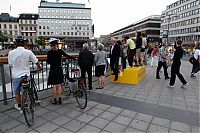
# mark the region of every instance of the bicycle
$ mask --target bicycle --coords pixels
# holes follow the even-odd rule
[[[23,91],[21,103],[21,108],[23,112],[25,120],[28,126],[31,126],[33,124],[34,118],[34,107],[35,109],[36,105],[40,105],[40,101],[39,101],[37,92],[37,88],[36,84],[34,80],[34,74],[37,73],[37,70],[34,70],[30,72],[30,80],[27,75],[21,77],[21,84],[23,88]]]
[[[78,104],[81,109],[85,109],[87,105],[87,89],[85,85],[85,79],[84,79],[77,75],[80,75],[80,70],[78,69],[71,69],[71,71],[73,74],[73,78],[70,78],[69,71],[69,65],[71,62],[70,60],[67,64],[67,61],[65,65],[66,66],[64,71],[67,72],[64,75],[64,82],[62,87],[63,91],[63,94],[67,96],[70,96],[72,93],[74,97],[75,97]]]

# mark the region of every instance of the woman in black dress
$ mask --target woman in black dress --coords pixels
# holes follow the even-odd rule
[[[74,58],[70,56],[63,51],[64,50],[58,49],[58,41],[57,39],[55,40],[50,41],[51,49],[52,50],[48,51],[47,58],[47,63],[50,64],[50,68],[48,80],[48,85],[53,85],[53,92],[54,102],[51,104],[57,104],[57,93],[59,97],[58,101],[58,104],[62,104],[61,98],[62,94],[62,88],[61,84],[63,83],[63,72],[61,64],[61,59],[63,55],[67,57],[68,58]]]

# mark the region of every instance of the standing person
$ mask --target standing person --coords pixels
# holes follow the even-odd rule
[[[136,44],[136,65],[134,66],[138,66],[143,65],[143,57],[140,56],[141,54],[142,40],[141,36],[141,32],[139,32],[137,33]]]
[[[16,41],[17,48],[9,52],[8,57],[8,63],[11,67],[12,73],[12,85],[15,96],[16,101],[15,108],[19,110],[21,110],[21,95],[23,91],[23,89],[21,85],[21,77],[27,75],[29,78],[30,74],[30,70],[29,66],[30,62],[32,62],[37,65],[38,69],[41,69],[42,67],[35,55],[34,55],[32,51],[29,50],[24,48],[23,45],[24,47],[25,40],[23,36],[19,36],[15,39]]]
[[[147,59],[146,54],[147,40],[146,35],[144,32],[142,35],[142,41],[141,52],[140,56],[141,58],[142,66],[143,64],[147,65]]]
[[[112,46],[110,52],[110,65],[111,69],[113,72],[115,76],[114,81],[117,81],[118,79],[118,70],[119,72],[118,67],[119,63],[120,51],[120,47],[117,43],[117,40],[115,38],[111,37],[111,41],[110,41]]]
[[[127,55],[128,59],[129,66],[132,67],[133,66],[133,62],[135,54],[135,50],[136,46],[135,42],[131,39],[130,40],[129,36],[126,36],[124,40],[125,40],[126,43],[123,45],[126,47],[128,47]]]
[[[158,63],[158,65],[156,73],[156,77],[157,79],[161,79],[159,75],[160,70],[163,66],[164,71],[164,75],[166,80],[169,79],[168,72],[167,71],[167,67],[166,63],[167,53],[164,46],[162,45],[161,44],[158,52],[159,56]]]
[[[194,78],[195,77],[197,76],[193,75],[198,72],[200,69],[200,44],[198,44],[195,49],[194,54],[192,58],[192,62],[190,61],[192,64],[193,65],[192,70],[190,77]]]
[[[128,53],[128,46],[125,46],[126,42],[124,39],[122,42],[123,51],[122,58],[122,70],[123,68],[122,72],[125,68],[126,70],[126,60],[128,55],[127,51]]]
[[[183,85],[180,87],[184,88],[187,84],[187,83],[181,73],[180,74],[181,59],[183,56],[183,50],[181,46],[182,42],[181,40],[177,40],[175,48],[176,49],[174,54],[173,61],[171,69],[171,77],[169,85],[169,87],[173,88],[175,83],[176,75],[177,75],[180,80],[181,81]]]
[[[156,63],[156,67],[158,64],[158,45],[155,45],[154,49],[153,49],[152,53],[151,66],[154,67]]]
[[[78,64],[80,66],[81,72],[81,77],[85,79],[85,75],[87,71],[88,79],[88,84],[89,84],[88,86],[89,90],[92,90],[92,68],[94,61],[94,56],[92,52],[90,51],[89,50],[89,45],[86,43],[84,43],[83,46],[83,50],[79,53]],[[86,86],[86,83],[85,84]]]
[[[94,61],[95,67],[95,76],[98,77],[98,81],[99,85],[96,89],[103,89],[104,87],[104,78],[105,74],[103,73],[105,73],[105,69],[107,64],[107,55],[105,51],[103,51],[104,45],[100,43],[98,45],[98,50],[99,50],[95,55]]]
[[[69,58],[73,58],[64,52],[63,50],[59,49],[58,48],[58,40],[53,38],[49,40],[50,46],[51,44],[51,49],[47,54],[47,63],[50,64],[50,68],[48,80],[48,85],[53,85],[53,94],[54,102],[51,103],[54,104],[62,104],[62,99],[61,101],[62,93],[62,88],[61,84],[63,83],[63,72],[61,64],[61,59],[63,55]],[[57,100],[57,94],[58,96],[58,103]]]

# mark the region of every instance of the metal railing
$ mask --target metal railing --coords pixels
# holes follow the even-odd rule
[[[12,75],[10,66],[8,65],[8,61],[7,57],[0,57],[0,102],[2,102],[3,101],[6,106],[8,100],[11,99],[13,99],[15,96],[12,87]],[[47,56],[37,56],[38,60],[39,60],[43,67],[43,68],[39,73],[34,75],[34,79],[36,83],[38,90],[39,91],[43,91],[51,88],[52,87],[48,85],[47,82],[50,66],[47,62]],[[68,59],[64,57],[62,59],[62,66],[65,67],[65,62],[71,60],[70,62],[69,68],[70,76],[72,76],[71,68],[78,68],[78,60]],[[30,69],[35,69],[37,68],[35,64],[31,63],[30,64]],[[78,55],[74,55],[74,54],[70,56],[73,56],[74,58],[78,58]],[[94,74],[94,67],[93,69],[93,76]],[[67,68],[63,68],[64,71]]]

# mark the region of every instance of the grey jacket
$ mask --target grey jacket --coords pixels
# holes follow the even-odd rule
[[[95,55],[94,62],[96,67],[97,66],[102,65],[106,65],[107,61],[107,55],[105,51],[98,51]]]

